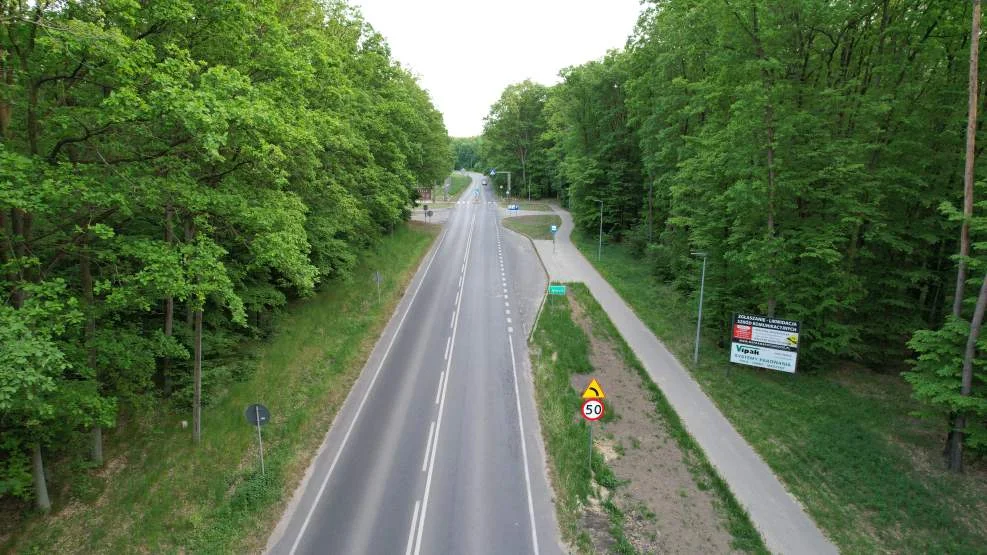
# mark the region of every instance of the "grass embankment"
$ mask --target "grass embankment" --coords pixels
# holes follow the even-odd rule
[[[101,552],[106,553],[245,553],[262,551],[267,538],[354,381],[421,259],[437,234],[437,228],[413,224],[398,229],[374,251],[366,253],[351,279],[332,283],[313,298],[293,304],[281,320],[278,332],[271,341],[245,349],[258,359],[257,371],[246,381],[234,385],[212,405],[204,409],[202,444],[193,447],[189,432],[179,426],[189,415],[156,411],[143,422],[127,422],[107,438],[106,466],[78,478],[92,481],[98,492],[86,503],[72,501],[48,518],[38,517],[26,522],[24,531],[5,547],[22,552],[61,553]],[[255,429],[247,425],[242,414],[246,406],[259,401],[270,409],[273,420],[263,428],[266,474],[260,475]],[[376,269],[383,274],[381,303],[371,276]]]
[[[587,379],[594,369],[590,361],[590,341],[583,329],[574,322],[568,299],[555,297],[546,302],[532,341],[532,356],[537,402],[556,495],[556,508],[563,537],[581,552],[591,552],[593,547],[588,532],[581,527],[581,511],[591,497],[602,491],[611,492],[623,484],[606,463],[603,455],[595,449],[592,455],[592,473],[588,467],[589,451],[587,422],[577,417],[582,400],[571,384],[573,374],[585,374]],[[594,335],[613,344],[627,366],[634,369],[651,395],[658,417],[678,444],[695,483],[702,489],[710,488],[716,497],[717,508],[733,540],[732,547],[741,551],[767,553],[760,537],[747,517],[681,424],[673,411],[601,308],[583,284],[569,284],[569,294],[590,318]],[[619,553],[634,553],[633,547],[624,534],[625,511],[618,507],[615,499],[608,492],[598,501],[610,520],[610,534],[615,543],[609,549]],[[611,402],[604,418],[603,423],[619,418]],[[593,479],[601,488],[593,488]]]
[[[457,171],[449,175],[451,181],[448,194],[450,201],[455,201],[457,196],[470,184],[471,179],[469,175],[460,175]],[[445,202],[446,194],[443,183],[433,188],[433,202]]]
[[[553,237],[550,226],[552,225],[561,226],[561,217],[554,215],[540,215],[536,216],[526,216],[510,217],[502,219],[502,225],[507,228],[527,236],[532,239],[545,240],[551,240]]]
[[[728,353],[716,346],[714,337],[703,338],[700,366],[690,367],[694,326],[694,303],[650,276],[647,265],[622,245],[605,246],[602,263],[596,260],[596,241],[573,233],[574,242],[652,330],[686,366],[735,427],[760,454],[842,551],[849,553],[897,552],[902,553],[983,553],[987,540],[987,515],[983,500],[987,498],[987,475],[982,461],[970,466],[966,475],[954,476],[942,470],[941,452],[942,426],[910,416],[919,407],[910,396],[910,388],[899,377],[848,369],[826,373],[790,375],[728,364]]]

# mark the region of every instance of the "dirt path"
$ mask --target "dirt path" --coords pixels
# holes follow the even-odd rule
[[[590,338],[590,361],[595,370],[593,375],[605,389],[607,411],[615,414],[616,419],[594,425],[594,446],[605,458],[620,484],[612,491],[600,491],[597,502],[587,506],[581,524],[589,532],[596,550],[603,553],[610,552],[614,544],[610,529],[610,518],[602,503],[609,498],[624,515],[624,534],[637,551],[644,553],[730,553],[732,539],[717,508],[718,501],[702,473],[694,472],[694,465],[683,452],[658,413],[650,393],[634,370],[626,364],[621,354],[602,330],[594,330],[592,322],[578,302],[570,298],[574,320]],[[591,376],[572,375],[572,387],[581,392]]]

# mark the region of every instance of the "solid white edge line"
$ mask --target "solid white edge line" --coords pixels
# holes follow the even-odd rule
[[[539,555],[539,551],[532,496],[530,481],[530,475],[528,467],[528,461],[522,414],[517,372],[515,357],[516,359],[512,335],[508,335],[511,352],[511,358],[514,381],[514,388],[516,396],[516,401],[519,429],[522,451],[528,507],[532,537],[533,547],[533,554]]]
[[[423,497],[421,515],[418,523],[417,538],[415,542],[414,554],[419,555],[421,550],[421,544],[423,536],[431,485],[435,464],[436,455],[438,450],[438,443],[445,403],[445,398],[451,373],[452,355],[455,348],[455,341],[453,340],[450,356],[447,364],[444,384],[442,390],[436,422],[435,445],[431,452],[431,456],[426,477],[425,491]],[[470,225],[470,231],[467,242],[466,251],[466,258],[468,262],[476,219],[474,215]],[[457,307],[456,322],[452,335],[454,339],[458,330],[458,309]]]
[[[420,500],[416,500],[411,526],[409,533],[408,544],[406,550],[406,555],[410,555],[413,543],[414,538],[415,526],[420,508]]]
[[[427,441],[425,455],[423,461],[422,468],[422,472],[425,472],[429,458],[429,454],[432,447],[434,430],[435,426],[435,421],[432,421],[431,423]]]
[[[431,259],[426,267],[418,284],[391,338],[378,366],[345,434],[315,497],[288,554],[294,555],[326,487],[334,469],[345,447],[366,402],[394,344],[417,296],[426,280],[427,275],[447,235],[444,229]]]

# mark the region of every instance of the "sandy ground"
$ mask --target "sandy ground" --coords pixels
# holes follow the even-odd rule
[[[610,341],[597,335],[582,308],[570,299],[574,319],[587,333],[591,342],[590,360],[595,370],[594,376],[605,390],[606,408],[616,414],[617,420],[596,424],[593,437],[596,449],[602,453],[621,484],[612,492],[601,492],[601,500],[612,494],[614,503],[625,513],[624,527],[625,535],[638,551],[644,553],[730,553],[732,539],[716,507],[717,500],[707,484],[697,484],[675,439],[669,435],[665,423],[657,413],[650,394],[635,371],[627,366]],[[608,515],[596,502],[587,506],[582,521],[583,527],[589,532],[596,551],[608,553],[614,542],[610,535]],[[588,376],[574,375],[572,381],[573,388],[581,392],[589,380]]]

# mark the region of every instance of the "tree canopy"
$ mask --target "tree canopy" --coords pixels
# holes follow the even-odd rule
[[[93,431],[93,456],[100,457],[100,429],[113,426],[120,409],[140,410],[164,398],[187,408],[194,398],[208,404],[209,393],[244,370],[231,363],[230,348],[243,338],[268,332],[269,316],[291,298],[307,295],[329,278],[347,274],[360,251],[408,216],[416,185],[442,178],[452,165],[443,119],[415,78],[391,57],[389,47],[357,11],[339,0],[190,2],[186,1],[69,0],[3,3],[0,15],[0,335],[0,495],[32,496],[45,506],[42,453],[71,443],[68,438]]]

